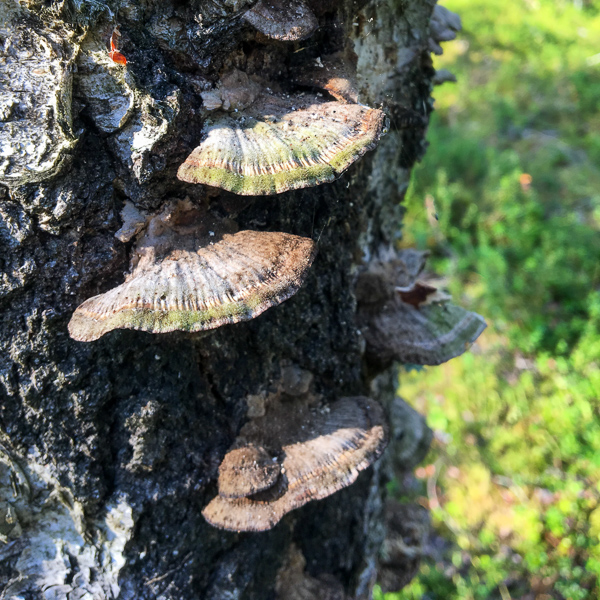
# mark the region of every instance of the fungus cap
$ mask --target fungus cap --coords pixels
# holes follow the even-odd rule
[[[301,285],[316,253],[315,244],[310,239],[279,232],[242,231],[234,234],[220,233],[214,224],[211,229],[194,221],[193,210],[182,215],[180,208],[170,209],[152,219],[134,254],[132,274],[120,286],[87,300],[76,309],[69,324],[70,336],[79,341],[92,341],[114,329],[126,328],[158,333],[177,330],[193,332],[212,329],[222,325],[251,319],[295,294]]]
[[[180,167],[177,175],[180,180],[218,187],[240,195],[268,195],[313,186],[332,181],[369,150],[374,149],[381,136],[385,133],[385,114],[380,110],[359,105],[336,102],[324,102],[316,96],[305,94],[289,97],[263,95],[248,109],[235,115],[222,114],[213,116],[205,129],[204,139]]]
[[[276,483],[281,471],[277,458],[272,456],[261,446],[248,445],[244,447],[231,450],[227,453],[219,468],[219,495],[228,498],[238,498],[252,495],[270,488]]]
[[[259,0],[252,9],[246,12],[243,18],[256,29],[267,37],[281,41],[299,41],[310,37],[318,27],[318,21],[313,13],[303,0]]]
[[[261,432],[271,445],[279,444],[281,448],[281,475],[274,486],[259,494],[233,500],[219,494],[204,509],[203,514],[207,521],[217,527],[234,531],[262,531],[270,529],[287,513],[311,501],[324,498],[354,482],[360,472],[372,464],[382,454],[387,442],[387,429],[382,408],[373,400],[363,397],[341,398],[330,406],[328,410],[312,414],[307,420],[290,417],[292,411],[283,409],[259,419],[255,429]]]

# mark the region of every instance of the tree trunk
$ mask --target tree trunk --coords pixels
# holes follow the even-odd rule
[[[296,369],[310,384],[311,393],[328,403],[344,396],[367,396],[389,407],[395,397],[396,375],[393,369],[376,372],[365,363],[365,343],[356,323],[355,275],[375,257],[390,250],[400,235],[402,199],[413,163],[423,155],[433,73],[428,46],[432,1],[386,0],[367,4],[353,0],[310,2],[321,27],[304,42],[275,42],[259,35],[241,18],[252,0],[167,0],[163,2],[52,0],[0,1],[0,37],[4,45],[0,115],[0,384],[0,536],[0,588],[3,598],[234,599],[293,598],[291,587],[304,590],[302,598],[368,598],[376,578],[378,551],[383,539],[383,487],[386,477],[380,463],[364,471],[351,487],[289,513],[275,528],[263,533],[232,533],[211,527],[200,511],[215,495],[219,463],[247,419],[248,405],[282,387],[282,369]],[[172,199],[207,202],[213,209],[234,216],[239,228],[286,232],[314,239],[319,252],[299,293],[249,322],[226,325],[208,333],[113,331],[93,343],[71,340],[66,325],[80,302],[123,282],[134,243],[116,239],[125,202],[154,213]],[[346,37],[356,56],[361,103],[387,111],[391,128],[375,152],[368,153],[334,183],[248,200],[177,180],[176,170],[201,138],[203,113],[199,94],[217,80],[223,68],[251,62],[266,78],[285,79],[297,60],[314,61],[344,46]],[[127,64],[112,61],[106,45],[116,25],[121,35],[113,37]]]

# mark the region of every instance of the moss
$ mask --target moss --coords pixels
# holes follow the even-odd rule
[[[192,167],[184,164],[179,172],[188,172],[191,176],[186,176],[186,180],[221,188],[240,195],[269,195],[283,192],[288,190],[299,189],[333,181],[335,177],[335,171],[328,165],[316,165],[312,167],[295,171],[287,171],[278,173],[252,176],[245,176],[223,168],[205,167]]]

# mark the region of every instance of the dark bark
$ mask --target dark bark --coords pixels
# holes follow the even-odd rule
[[[275,599],[277,573],[288,558],[303,555],[306,579],[355,598],[368,598],[376,573],[376,557],[384,535],[382,501],[384,477],[380,464],[364,472],[352,487],[294,511],[270,532],[237,534],[220,531],[206,524],[200,511],[213,496],[218,465],[246,418],[247,396],[265,394],[278,385],[282,366],[293,364],[313,374],[312,390],[327,402],[343,396],[366,395],[389,405],[395,394],[395,373],[390,370],[374,377],[365,367],[364,342],[356,326],[353,287],[357,271],[382,250],[392,248],[400,233],[402,200],[412,164],[423,154],[433,72],[427,46],[431,1],[389,0],[360,6],[354,0],[313,2],[321,27],[310,40],[296,44],[259,41],[238,16],[250,2],[217,0],[146,2],[26,2],[14,9],[2,0],[0,38],[26,48],[39,63],[31,67],[23,58],[13,76],[14,90],[46,62],[60,84],[24,103],[27,93],[20,91],[0,124],[4,133],[18,121],[23,127],[0,141],[16,146],[29,136],[38,147],[42,142],[30,132],[46,131],[50,141],[31,171],[26,151],[12,155],[0,188],[0,517],[0,532],[7,540],[0,548],[1,598]],[[202,125],[199,93],[225,65],[245,65],[282,81],[291,66],[340,49],[346,36],[354,43],[361,87],[360,102],[386,107],[392,127],[376,152],[368,154],[334,183],[246,203],[227,193],[212,194],[211,211],[235,216],[241,228],[288,232],[318,240],[319,254],[298,295],[249,322],[225,326],[207,334],[149,334],[128,330],[113,331],[94,343],[79,343],[68,338],[67,323],[78,303],[123,281],[132,247],[115,239],[124,200],[153,211],[172,198],[205,199],[206,188],[178,182],[175,171],[198,141]],[[119,50],[129,59],[126,69],[111,64],[105,44],[117,23],[121,33]],[[59,99],[42,115],[45,97]]]

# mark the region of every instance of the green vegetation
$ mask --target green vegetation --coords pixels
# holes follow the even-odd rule
[[[428,136],[431,143],[425,160],[415,172],[409,195],[403,244],[432,250],[431,268],[448,276],[449,287],[459,304],[483,314],[491,325],[473,351],[440,367],[401,373],[400,393],[425,414],[437,437],[425,467],[416,471],[422,482],[421,501],[429,505],[438,542],[429,549],[416,580],[399,594],[376,593],[375,600],[590,599],[600,598],[600,45],[600,6],[548,0],[448,0],[445,5],[462,16],[464,30],[457,41],[445,44],[445,54],[435,66],[452,70],[458,77],[458,84],[446,84],[435,91],[436,109]]]

